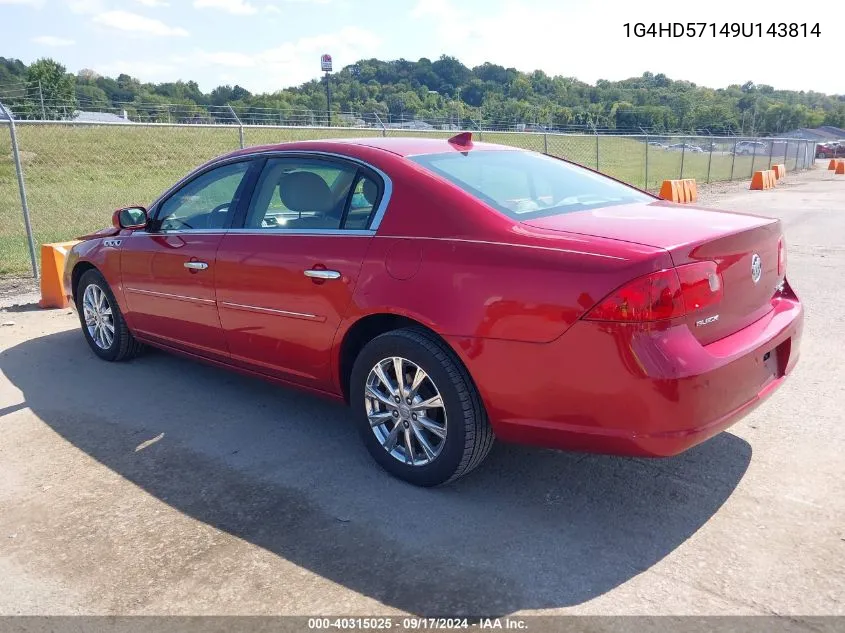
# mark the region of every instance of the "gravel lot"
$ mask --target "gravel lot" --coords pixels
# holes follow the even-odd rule
[[[845,268],[845,179],[822,169],[791,175],[774,191],[748,192],[744,183],[703,189],[702,201],[713,206],[782,217],[787,233],[790,280],[807,307],[801,362],[782,390],[738,425],[680,457],[658,460],[625,459],[498,445],[482,468],[451,487],[419,490],[385,476],[371,461],[356,436],[344,407],[155,351],[127,364],[106,364],[89,353],[70,310],[38,311],[29,294],[5,299],[0,332],[0,614],[376,614],[401,613],[744,614],[845,615],[845,330],[842,273]]]

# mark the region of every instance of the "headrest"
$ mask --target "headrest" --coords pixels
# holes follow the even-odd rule
[[[280,199],[287,209],[297,212],[313,212],[324,213],[332,209],[332,200],[331,191],[325,180],[315,173],[304,171],[299,171],[286,174],[280,178],[278,185]]]
[[[378,194],[378,186],[372,181],[368,179],[364,179],[362,187],[362,195],[367,201],[370,206],[374,205]]]

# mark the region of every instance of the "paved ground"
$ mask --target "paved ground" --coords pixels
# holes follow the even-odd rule
[[[482,469],[448,488],[422,491],[393,480],[374,466],[357,440],[343,407],[161,353],[151,353],[129,364],[104,364],[88,352],[73,314],[17,305],[0,315],[0,613],[179,614],[237,613],[344,614],[467,612],[473,614],[528,612],[687,614],[845,614],[845,374],[845,289],[845,181],[822,170],[792,175],[774,191],[749,192],[739,185],[706,192],[703,199],[716,206],[780,216],[786,223],[791,281],[808,306],[802,360],[787,386],[742,423],[681,457],[663,460],[631,460],[498,445]]]

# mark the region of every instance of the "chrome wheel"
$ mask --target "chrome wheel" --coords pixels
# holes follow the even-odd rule
[[[82,304],[84,321],[90,337],[99,348],[105,350],[110,349],[114,341],[115,329],[113,311],[106,294],[97,284],[90,284],[85,289]]]
[[[445,404],[437,387],[429,375],[414,362],[400,357],[390,357],[381,360],[372,368],[367,377],[364,396],[367,415],[372,430],[381,445],[392,457],[405,464],[416,466],[427,465],[435,460],[445,445],[447,430],[447,420]]]

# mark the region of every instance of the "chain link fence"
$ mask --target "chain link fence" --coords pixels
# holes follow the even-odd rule
[[[455,131],[382,128],[331,128],[237,124],[208,124],[73,123],[62,121],[16,121],[17,125],[0,114],[0,276],[34,274],[11,140],[11,130],[16,129],[19,162],[26,192],[34,245],[67,240],[106,226],[112,209],[133,204],[148,205],[155,197],[196,166],[216,156],[243,147],[310,139],[379,136],[413,136],[448,138]],[[696,178],[700,183],[749,179],[755,170],[766,169],[776,163],[785,163],[789,171],[808,168],[814,163],[815,145],[810,141],[790,139],[587,134],[483,131],[474,131],[476,139],[531,150],[571,160],[641,188],[656,190],[665,178]]]

